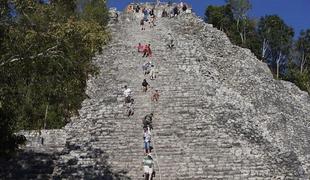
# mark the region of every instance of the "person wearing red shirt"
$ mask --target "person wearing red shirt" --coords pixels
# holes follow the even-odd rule
[[[151,57],[152,56],[152,52],[150,46],[150,44],[146,45],[146,46],[143,52],[144,52],[143,56],[141,57]]]
[[[135,48],[137,48],[139,53],[145,52],[144,51],[144,47],[145,49],[144,44],[143,46],[140,42],[137,47]]]

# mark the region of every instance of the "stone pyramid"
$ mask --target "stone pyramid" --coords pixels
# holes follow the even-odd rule
[[[9,162],[0,162],[2,168],[0,175],[6,179],[126,179],[138,180],[142,178],[143,141],[142,118],[147,114],[153,112],[155,116],[153,122],[153,140],[156,175],[155,179],[168,180],[236,179],[309,179],[310,169],[310,99],[308,94],[300,90],[292,83],[275,80],[267,65],[256,58],[251,51],[233,45],[224,33],[214,28],[192,13],[183,13],[173,18],[157,18],[155,27],[141,31],[140,25],[141,13],[119,13],[117,20],[113,18],[109,26],[113,39],[94,59],[94,63],[100,68],[100,73],[88,80],[87,91],[89,98],[84,101],[79,112],[80,116],[72,118],[71,122],[61,130],[51,130],[43,132],[45,143],[40,145],[33,142],[26,147],[24,152]],[[135,102],[135,114],[128,118],[124,113],[123,88],[127,84],[133,91]],[[150,60],[158,69],[157,79],[153,80],[143,74],[142,64]],[[153,56],[144,59],[135,47],[138,43],[151,44]],[[175,38],[175,49],[167,48],[168,32]],[[153,103],[150,97],[155,88],[160,92],[159,103]],[[141,82],[145,77],[151,86],[148,92],[142,92]],[[23,132],[29,139],[35,141],[33,133]],[[156,8],[156,13],[160,14],[165,5]]]

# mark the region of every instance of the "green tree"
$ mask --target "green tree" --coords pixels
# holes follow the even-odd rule
[[[205,18],[206,22],[212,24],[217,28],[225,32],[232,42],[233,43],[237,45],[251,49],[255,54],[256,56],[260,57],[260,42],[259,37],[256,31],[256,22],[247,18],[246,18],[239,22],[239,26],[234,17],[230,3],[225,5],[223,6],[208,6],[205,13]],[[242,31],[240,34],[240,27],[242,27]]]
[[[309,29],[305,31],[301,31],[300,36],[296,43],[297,49],[300,55],[299,66],[300,64],[300,72],[303,73],[303,71],[309,67],[310,59],[310,29]]]
[[[269,16],[262,17],[259,22],[258,27],[258,33],[259,33],[262,45],[262,51],[264,51],[268,47],[271,49],[268,57],[266,53],[262,53],[262,57],[270,62],[272,67],[276,67],[276,74],[277,78],[279,78],[280,70],[280,66],[281,64],[287,57],[292,44],[294,33],[293,29],[287,25],[285,23],[279,16],[275,15],[267,15]]]
[[[226,5],[222,6],[208,6],[208,7],[205,12],[205,19],[207,23],[212,24],[221,31],[228,32],[231,27],[233,23],[233,15],[231,10],[230,5]]]
[[[77,0],[50,0],[50,3],[56,7],[57,7],[57,11],[58,13],[61,12],[62,14],[66,14],[66,16],[73,15],[75,13],[77,5]]]
[[[301,90],[308,91],[306,92],[310,93],[310,75],[308,70],[304,70],[302,73],[300,70],[294,63],[292,63],[289,65],[288,72],[285,76],[284,79],[293,83],[298,86]]]
[[[255,20],[247,19],[241,22],[246,24],[244,25],[242,25],[244,33],[247,37],[243,39],[247,39],[246,40],[245,42],[241,42],[241,46],[248,48],[259,58],[261,58],[261,46],[259,34],[258,34],[256,29],[257,25],[257,23]]]
[[[48,4],[37,1],[29,0],[13,0],[15,9],[18,13],[18,17],[2,25],[4,30],[1,36],[0,73],[0,127],[1,133],[0,143],[10,145],[1,150],[0,155],[4,155],[13,150],[19,142],[17,137],[13,133],[21,129],[26,129],[59,128],[65,125],[71,116],[76,113],[86,96],[85,91],[87,78],[96,72],[96,67],[93,66],[92,59],[96,52],[100,51],[103,45],[109,41],[109,35],[105,29],[106,22],[101,21],[101,24],[94,19],[81,18],[72,8],[76,6],[71,3],[76,1],[53,1]],[[107,16],[102,18],[107,20]],[[69,3],[65,5],[62,3]]]
[[[211,24],[215,27],[222,31],[227,32],[231,26],[232,24],[232,13],[229,5],[224,5],[226,6],[208,6],[205,13],[205,19],[207,23]]]
[[[83,18],[89,21],[93,21],[92,20],[97,22],[102,26],[103,26],[107,25],[108,19],[108,12],[109,14],[107,7],[105,6],[105,2],[102,0],[92,0],[86,4],[82,13],[82,18]]]
[[[251,8],[251,4],[250,4],[249,0],[227,0],[227,2],[230,6],[231,10],[233,14],[233,16],[237,23],[237,27],[239,24],[239,22],[248,18],[247,13]]]
[[[243,44],[245,44],[247,38],[246,34],[247,35],[248,22],[250,22],[246,19],[248,19],[247,12],[251,9],[251,5],[249,1],[250,0],[227,0],[227,1],[231,8],[231,11],[236,22],[236,29],[238,32],[240,36],[241,42]]]

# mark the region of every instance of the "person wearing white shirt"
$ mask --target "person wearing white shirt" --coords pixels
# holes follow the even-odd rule
[[[154,162],[153,158],[150,153],[148,155],[143,158],[143,163],[142,161],[144,172],[143,178],[144,176],[146,180],[152,180],[153,178],[154,176],[155,178]]]
[[[125,103],[130,103],[131,101],[131,96],[132,92],[131,89],[130,89],[126,86],[124,87],[125,89],[123,93],[125,97]]]
[[[151,132],[149,127],[145,128],[144,129],[144,144],[145,152],[146,154],[151,152],[150,146],[151,140]]]

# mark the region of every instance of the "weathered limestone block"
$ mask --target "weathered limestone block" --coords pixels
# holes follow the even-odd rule
[[[17,134],[24,135],[26,138],[26,143],[24,148],[28,150],[36,150],[41,149],[43,153],[44,151],[45,153],[50,152],[60,152],[64,149],[66,141],[67,135],[65,131],[61,129],[57,130],[51,130],[31,131],[21,131]]]

